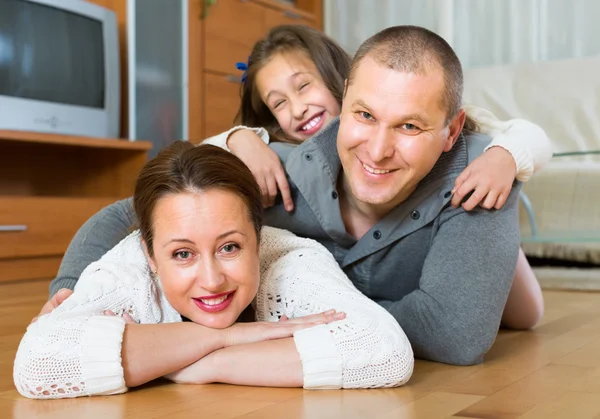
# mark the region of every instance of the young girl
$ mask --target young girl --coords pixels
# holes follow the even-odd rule
[[[184,383],[205,383],[220,382],[243,385],[297,387],[320,389],[395,387],[406,383],[412,374],[414,361],[410,342],[394,318],[383,308],[359,292],[350,282],[328,250],[313,240],[298,237],[286,231],[262,226],[262,209],[260,189],[246,166],[235,156],[211,145],[195,147],[188,142],[178,142],[168,147],[144,166],[136,184],[134,205],[140,227],[82,273],[74,292],[63,304],[28,327],[17,352],[14,367],[14,381],[19,392],[25,397],[45,399],[116,394],[162,376]],[[236,323],[252,301],[255,322]]]
[[[264,39],[256,43],[247,63],[237,66],[245,70],[241,91],[241,105],[236,119],[243,124],[204,141],[227,149],[239,157],[251,170],[262,190],[264,206],[273,205],[279,187],[285,208],[291,212],[293,205],[286,177],[278,157],[267,145],[270,139],[298,144],[313,136],[339,115],[344,91],[344,83],[349,71],[351,59],[340,46],[323,34],[309,27],[284,25],[272,29]],[[471,106],[465,109],[468,113],[465,130],[480,131],[494,138],[485,152],[471,163],[456,180],[452,202],[452,206],[462,205],[468,212],[478,205],[488,209],[502,208],[515,179],[525,182],[552,157],[550,143],[542,128],[522,119],[499,121],[489,111]],[[505,328],[526,329],[535,326],[543,314],[543,300],[540,287],[521,249],[519,255],[515,278],[502,320]]]

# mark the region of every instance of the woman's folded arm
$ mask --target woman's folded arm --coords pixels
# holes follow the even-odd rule
[[[408,339],[395,319],[384,309],[358,291],[343,272],[331,254],[323,246],[312,240],[300,238],[282,230],[265,228],[263,232],[261,250],[262,276],[263,280],[256,304],[258,319],[275,321],[282,315],[292,318],[318,313],[331,309],[346,313],[345,319],[296,332],[294,336],[295,346],[302,362],[305,388],[359,388],[392,387],[406,383],[412,374],[414,362],[413,352]]]

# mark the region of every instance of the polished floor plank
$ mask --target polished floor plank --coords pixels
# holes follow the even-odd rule
[[[545,292],[546,311],[543,321],[533,332],[502,331],[483,364],[469,367],[457,367],[431,362],[417,361],[415,372],[409,384],[397,389],[329,391],[244,387],[224,385],[190,386],[158,381],[118,396],[80,398],[71,400],[37,401],[23,398],[13,389],[12,370],[14,356],[20,339],[32,317],[36,315],[47,297],[48,282],[43,281],[0,284],[0,417],[54,419],[74,416],[93,419],[230,418],[261,419],[269,418],[310,419],[361,418],[374,419],[411,418],[600,418],[600,293]]]

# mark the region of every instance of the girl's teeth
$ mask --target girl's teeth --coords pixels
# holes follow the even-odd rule
[[[385,174],[390,172],[390,170],[387,170],[375,169],[368,166],[363,163],[363,167],[369,172],[375,174]]]
[[[210,306],[219,304],[223,302],[228,296],[228,295],[217,298],[209,299],[200,299],[201,302],[207,305],[211,305]]]
[[[320,115],[310,121],[304,126],[302,128],[303,131],[309,130],[310,129],[317,125],[317,123],[321,120],[322,116]]]

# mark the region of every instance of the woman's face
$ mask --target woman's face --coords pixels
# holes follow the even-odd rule
[[[316,134],[332,120],[340,114],[340,107],[337,101],[325,84],[312,60],[302,53],[287,52],[275,54],[264,67],[259,70],[256,75],[256,86],[262,100],[271,111],[283,131],[288,137],[301,142]]]
[[[154,240],[153,244],[154,256],[149,259],[150,265],[157,273],[167,300],[175,310],[195,323],[214,328],[225,328],[233,324],[255,297],[259,284],[259,247],[256,233],[244,201],[232,192],[216,189],[201,192],[170,194],[157,201],[153,214]]]

